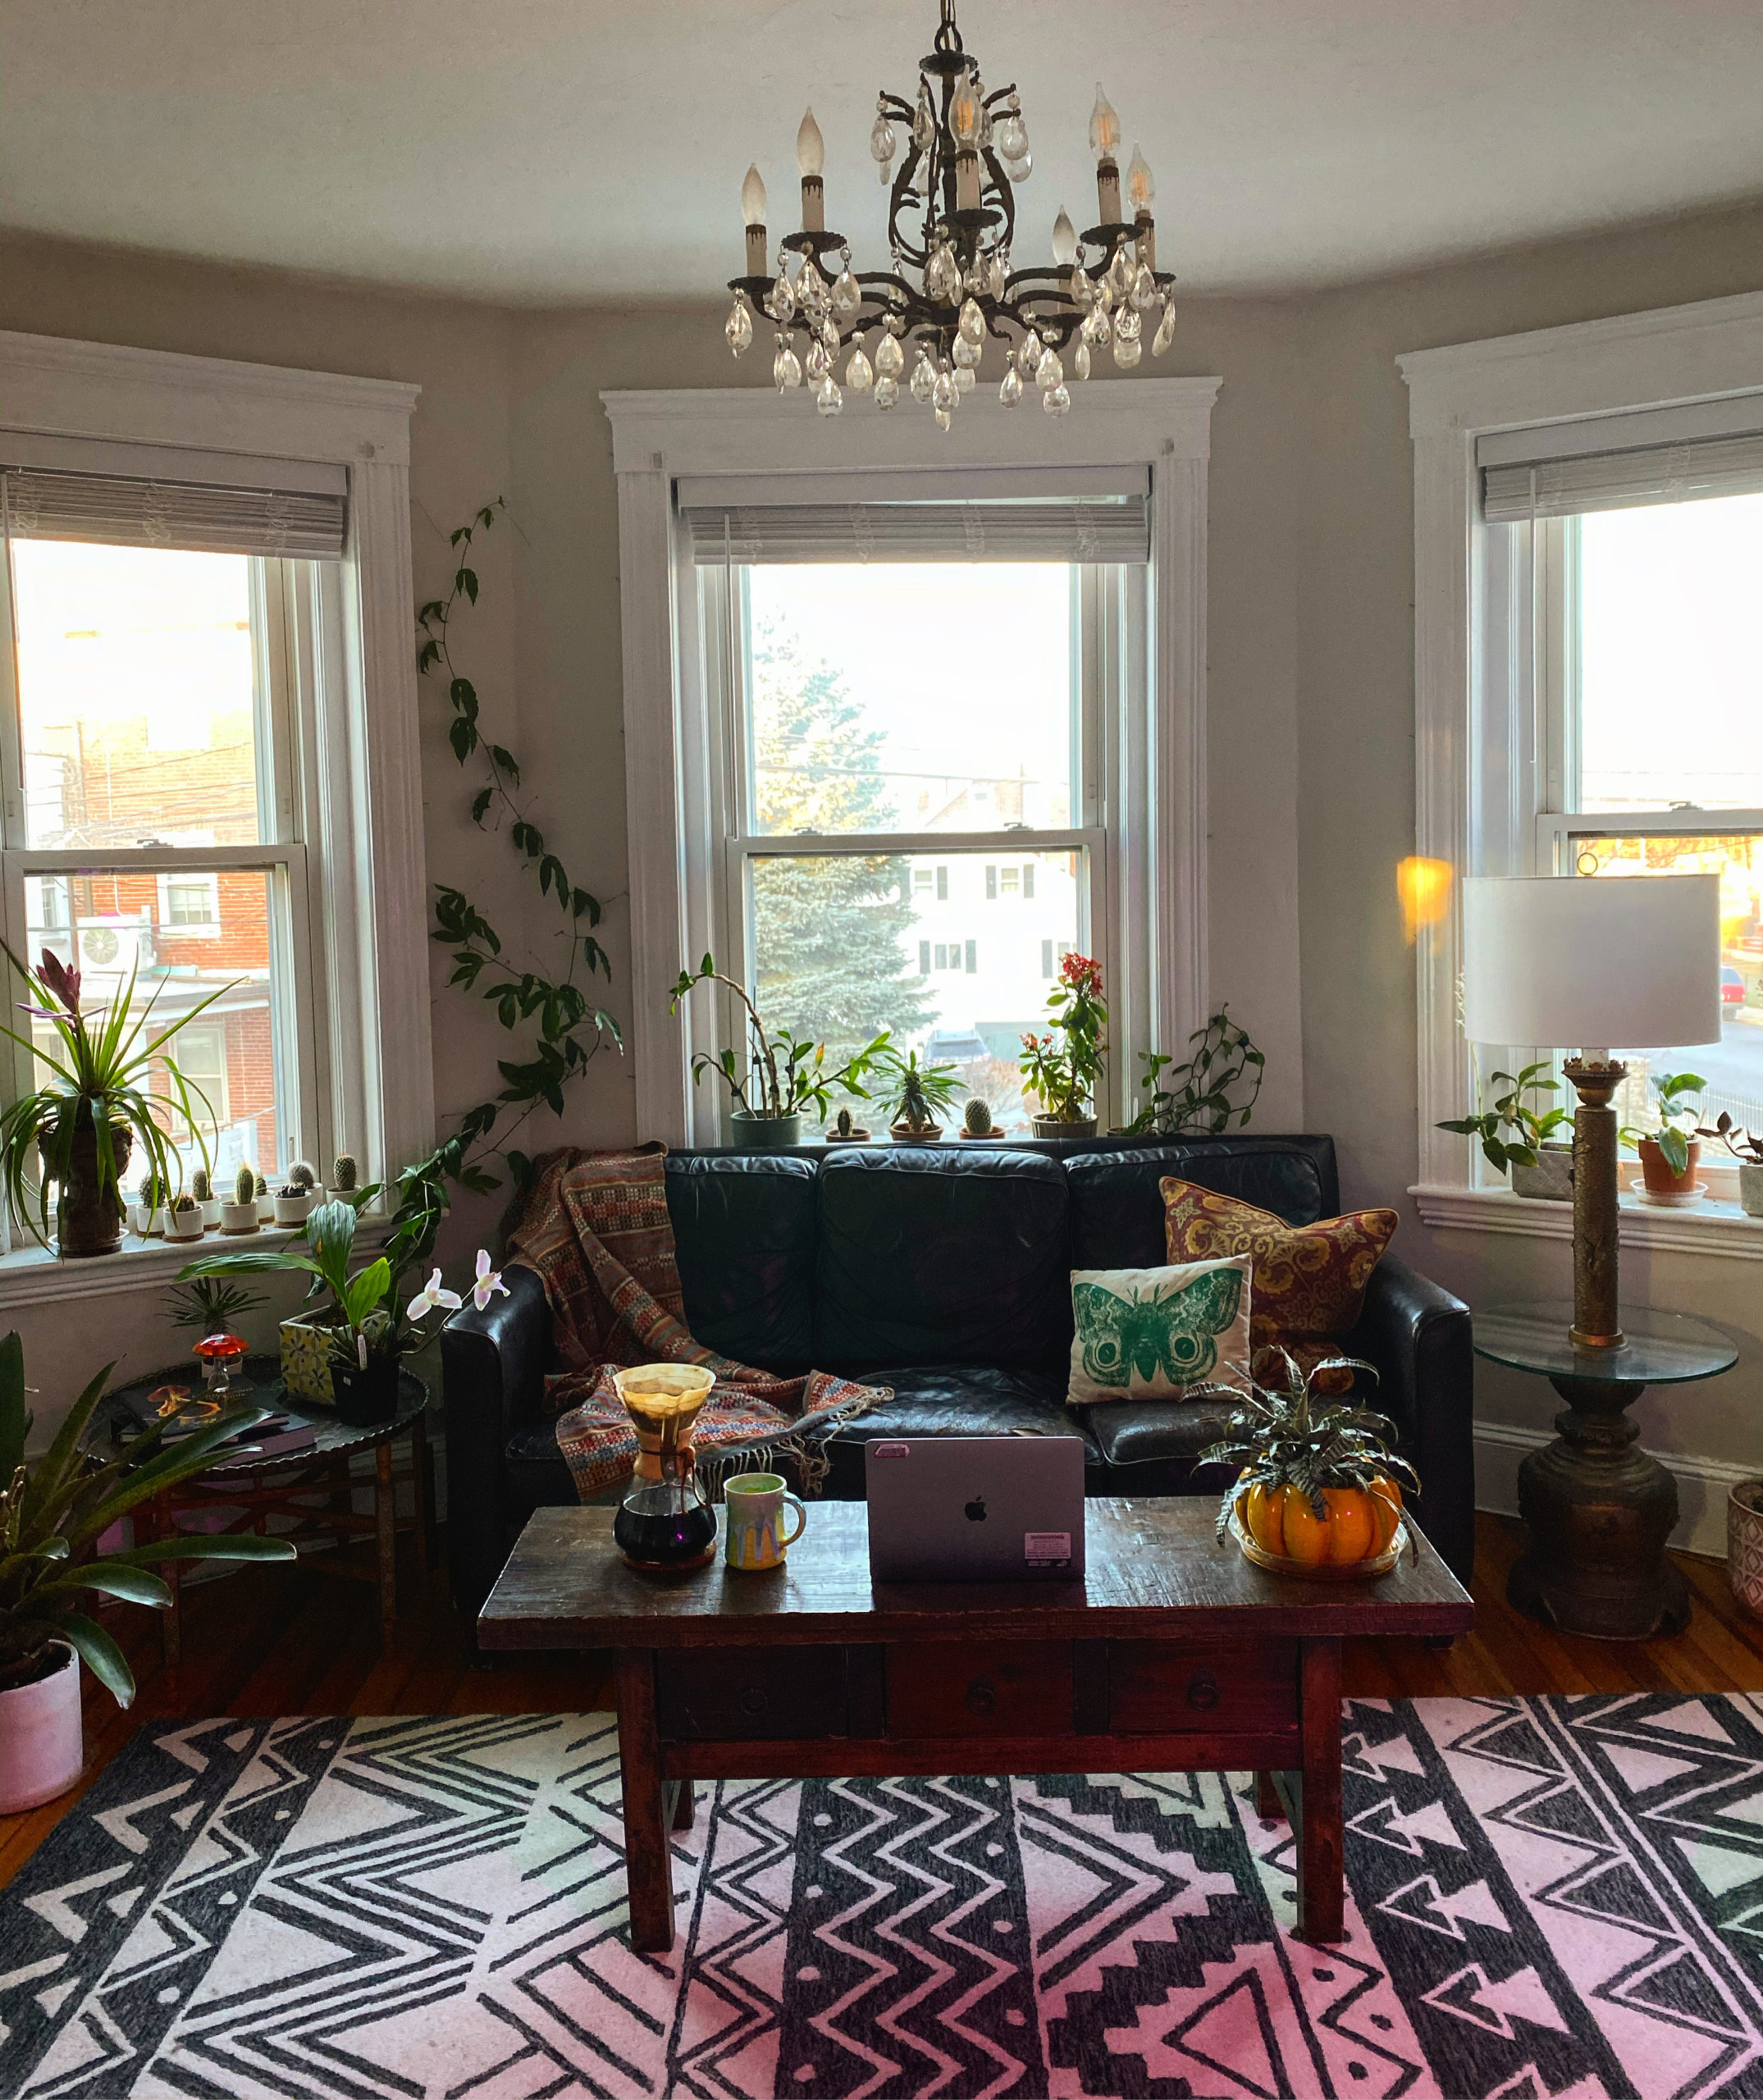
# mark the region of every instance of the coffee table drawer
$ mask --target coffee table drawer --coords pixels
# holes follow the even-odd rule
[[[929,1642],[919,1646],[889,1646],[887,1651],[887,1721],[888,1735],[896,1738],[1012,1735],[1055,1735],[1070,1732],[1072,1726],[1072,1651],[1071,1641]]]
[[[1277,1639],[1242,1642],[1166,1641],[1114,1641],[1108,1644],[1109,1721],[1116,1733],[1251,1732],[1291,1726],[1298,1715],[1298,1655],[1295,1640]]]
[[[846,1649],[837,1645],[692,1650],[656,1655],[657,1729],[661,1737],[678,1741],[783,1740],[843,1736],[847,1732]]]

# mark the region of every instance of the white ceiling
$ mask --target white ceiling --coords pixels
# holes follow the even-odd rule
[[[756,157],[771,189],[774,237],[793,199],[793,138],[809,100],[827,138],[827,220],[852,236],[859,267],[883,266],[884,198],[866,144],[878,87],[909,93],[936,21],[933,0],[0,0],[0,221],[35,231],[527,303],[705,298],[742,267],[738,185]],[[1160,261],[1192,289],[1284,290],[1350,280],[1482,249],[1763,194],[1763,6],[1759,0],[964,0],[960,20],[990,86],[1020,82],[1036,166],[1019,197],[1018,261],[1039,252],[1062,202],[1080,227],[1095,217],[1086,124],[1098,75],[1157,174]]]

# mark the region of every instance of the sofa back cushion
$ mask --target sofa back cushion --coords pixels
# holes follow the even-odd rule
[[[821,1163],[819,1267],[813,1358],[819,1368],[849,1373],[885,1367],[937,1364],[1058,1369],[1071,1344],[1070,1255],[1066,1172],[1057,1158],[1003,1148],[876,1147],[833,1151]],[[1160,1231],[1162,1209],[1153,1176],[1151,1189]]]
[[[816,1162],[808,1157],[758,1153],[674,1153],[666,1160],[666,1188],[687,1326],[697,1341],[741,1362],[783,1375],[797,1375],[811,1367],[817,1205]]]
[[[1123,1149],[1071,1153],[1062,1162],[1069,1185],[1074,1268],[1153,1267],[1167,1260],[1161,1181],[1170,1175],[1273,1212],[1290,1225],[1306,1225],[1339,1212],[1338,1186],[1332,1139],[1326,1136],[1261,1138],[1235,1137],[1171,1140]]]

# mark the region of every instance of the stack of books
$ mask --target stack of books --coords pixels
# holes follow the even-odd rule
[[[249,1393],[231,1395],[226,1403],[208,1396],[200,1388],[168,1383],[146,1391],[130,1390],[121,1396],[123,1411],[116,1427],[116,1441],[126,1446],[156,1423],[163,1423],[163,1444],[171,1446],[210,1425],[229,1406],[249,1402]],[[217,1448],[213,1458],[217,1468],[235,1466],[252,1459],[284,1456],[313,1445],[317,1429],[310,1421],[294,1421],[285,1412],[272,1411],[257,1426]]]

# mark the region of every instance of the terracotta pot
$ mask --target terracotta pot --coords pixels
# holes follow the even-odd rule
[[[1637,1146],[1644,1185],[1648,1191],[1657,1194],[1687,1194],[1693,1189],[1701,1154],[1701,1140],[1692,1138],[1688,1140],[1687,1165],[1682,1175],[1673,1172],[1655,1139],[1642,1137]]]
[[[890,1125],[890,1137],[896,1144],[929,1144],[939,1142],[943,1136],[943,1125],[938,1122],[916,1130],[902,1120]]]
[[[1736,1600],[1751,1615],[1763,1619],[1763,1481],[1753,1481],[1738,1483],[1729,1489],[1728,1508],[1728,1568],[1729,1585]]]
[[[75,1130],[66,1180],[61,1185],[57,1210],[57,1252],[64,1259],[103,1256],[120,1249],[126,1212],[121,1194],[99,1187],[96,1135],[89,1119]],[[126,1170],[134,1147],[132,1133],[112,1127],[112,1144],[119,1178]]]
[[[54,1643],[62,1659],[56,1670],[34,1682],[0,1692],[0,1815],[13,1814],[53,1801],[78,1782],[84,1765],[79,1659],[71,1646]]]

